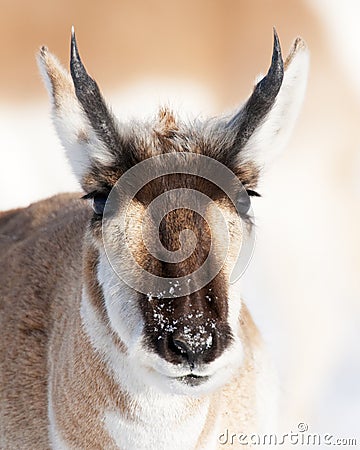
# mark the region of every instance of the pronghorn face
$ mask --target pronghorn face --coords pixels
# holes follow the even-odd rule
[[[123,174],[117,165],[100,173],[101,169],[90,170],[83,179],[83,185],[93,198],[94,214],[90,229],[102,256],[99,275],[111,324],[131,353],[155,382],[176,392],[190,390],[197,392],[216,385],[216,374],[226,380],[226,365],[229,375],[241,360],[242,352],[237,325],[241,303],[239,294],[230,298],[229,280],[245,235],[251,232],[250,201],[245,188],[255,188],[258,172],[256,166],[246,162],[236,175],[216,159],[196,153],[197,148],[205,148],[209,155],[213,150],[214,137],[206,143],[206,129],[196,132],[179,123],[176,130],[169,136],[154,133],[153,123],[136,135],[129,133],[127,145],[138,162]],[[171,118],[171,123],[176,123],[171,113],[162,111],[159,121]],[[123,178],[134,172],[125,185],[120,187]],[[127,192],[129,184],[136,192]],[[110,193],[103,190],[106,185],[110,187]]]
[[[248,213],[250,203],[246,203],[248,197],[241,184],[227,186],[233,198],[239,200],[238,210],[219,187],[201,177],[187,174],[172,173],[155,179],[143,185],[136,195],[131,195],[127,207],[121,208],[127,193],[109,194],[109,202],[102,216],[95,213],[91,228],[102,255],[99,279],[105,291],[105,298],[112,327],[117,331],[132,354],[137,354],[137,362],[142,361],[149,375],[160,378],[159,386],[169,386],[174,392],[190,388],[197,391],[215,383],[213,377],[217,371],[224,378],[224,371],[218,371],[217,367],[227,365],[229,370],[241,361],[242,351],[238,335],[237,322],[241,304],[239,295],[230,299],[229,280],[245,233],[249,233],[251,225]],[[183,153],[175,151],[169,155],[186,168],[192,165]],[[144,159],[146,165],[153,163],[152,175],[156,173],[157,158]],[[162,376],[168,383],[161,381]]]
[[[255,195],[260,171],[268,158],[263,148],[276,149],[284,145],[295,120],[305,88],[308,57],[303,41],[296,41],[284,67],[278,39],[275,33],[272,63],[267,75],[256,86],[248,101],[234,117],[201,122],[184,123],[168,110],[162,109],[153,123],[120,125],[107,108],[96,83],[88,75],[79,57],[74,34],[71,47],[71,77],[44,47],[40,54],[40,64],[52,98],[55,124],[75,172],[93,205],[94,213],[89,229],[89,245],[95,245],[99,254],[96,275],[102,291],[109,324],[125,346],[134,372],[164,390],[181,393],[201,393],[225,383],[232,372],[242,361],[242,349],[239,319],[241,312],[240,294],[230,282],[244,242],[251,237],[252,221],[249,196]]]

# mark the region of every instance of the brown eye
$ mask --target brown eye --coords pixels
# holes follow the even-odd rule
[[[240,216],[246,216],[250,208],[251,204],[249,196],[247,192],[243,191],[238,197],[236,201],[236,207],[237,211]]]
[[[108,196],[108,194],[103,192],[99,192],[93,191],[83,196],[82,199],[89,200],[89,198],[92,202],[92,207],[95,214],[99,216],[102,216],[104,211],[105,206]]]
[[[103,215],[104,210],[107,199],[107,195],[100,193],[94,195],[92,201],[92,206],[93,210],[96,215]]]

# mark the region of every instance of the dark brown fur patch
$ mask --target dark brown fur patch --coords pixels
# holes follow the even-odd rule
[[[253,189],[257,187],[258,182],[260,174],[260,170],[254,162],[249,161],[232,168],[235,174],[241,182],[246,189]]]
[[[156,124],[155,130],[146,126],[128,133],[127,137],[123,137],[123,142],[114,163],[110,166],[105,166],[95,162],[89,171],[83,176],[82,185],[87,193],[96,190],[101,192],[109,191],[126,171],[138,163],[151,157],[162,154],[180,152],[202,154],[212,158],[229,167],[243,184],[245,188],[256,188],[259,176],[259,169],[252,161],[241,162],[241,158],[234,160],[228,160],[227,156],[233,141],[224,141],[220,134],[209,132],[206,123],[198,127],[194,124],[175,123],[172,115],[167,112],[162,112],[162,120],[166,125],[159,131]]]

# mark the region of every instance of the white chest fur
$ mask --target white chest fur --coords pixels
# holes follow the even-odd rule
[[[114,411],[107,411],[105,415],[105,425],[110,435],[118,447],[124,450],[132,450],[136,448],[138,450],[166,450],[170,448],[173,450],[180,450],[195,449],[200,435],[205,423],[207,410],[207,404],[203,405],[187,417],[181,417],[181,414],[174,414],[174,403],[169,396],[166,402],[168,405],[166,409],[164,403],[160,408],[156,408],[154,404],[150,405],[149,399],[145,399],[145,403],[141,411],[141,418],[135,421],[134,420],[128,421]],[[207,446],[206,448],[211,450],[212,447]]]
[[[147,386],[133,373],[131,361],[126,362],[126,356],[122,354],[115,348],[110,336],[106,332],[97,312],[88,300],[85,292],[83,292],[81,315],[84,327],[94,348],[103,358],[104,363],[118,384],[127,391],[130,397],[131,420],[115,410],[109,409],[104,414],[104,426],[117,447],[123,450],[142,450],[163,449],[184,450],[197,448],[196,446],[205,424],[209,407],[209,399],[196,400],[190,397],[162,392],[155,388]],[[211,450],[211,443],[204,448]],[[213,439],[214,445],[217,439]]]

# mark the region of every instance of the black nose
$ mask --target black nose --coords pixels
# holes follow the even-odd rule
[[[203,335],[197,334],[191,334],[177,333],[172,335],[170,339],[173,352],[177,354],[181,359],[187,361],[192,369],[194,367],[195,363],[203,359],[206,353],[207,353],[211,350],[213,343],[213,336],[210,334]]]

